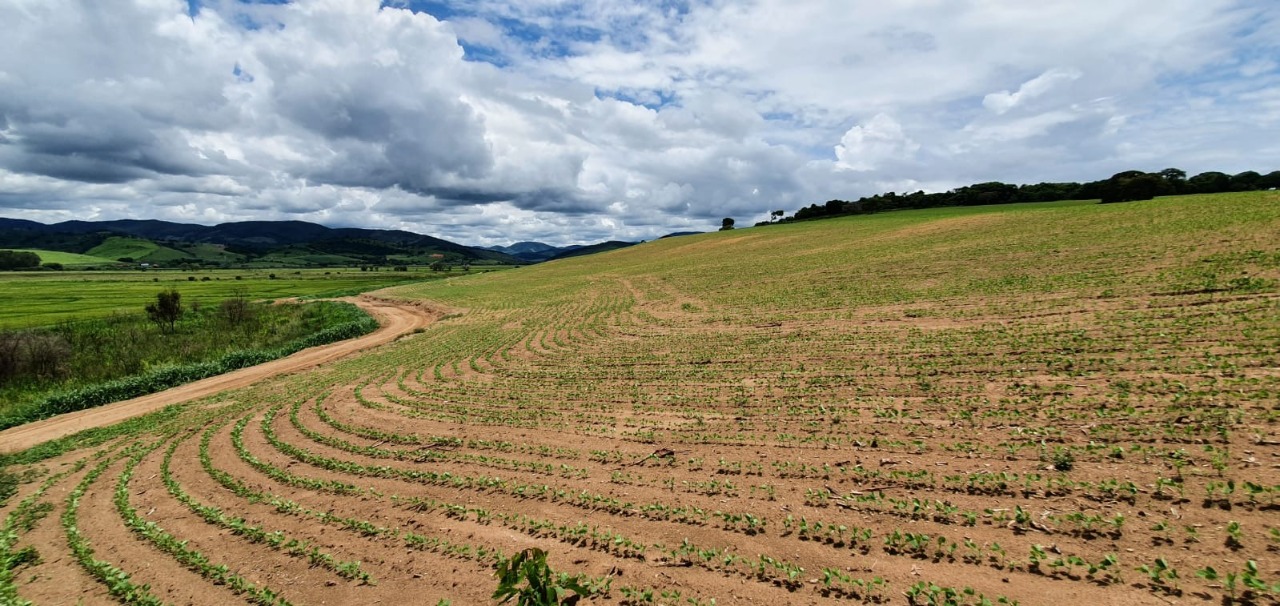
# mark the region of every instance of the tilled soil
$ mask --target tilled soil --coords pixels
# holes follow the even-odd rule
[[[425,326],[426,331],[347,360],[239,392],[219,407],[192,408],[189,420],[145,437],[127,491],[136,514],[231,573],[294,604],[491,603],[496,560],[534,546],[548,552],[552,568],[610,584],[597,603],[728,604],[926,603],[928,594],[957,603],[1205,604],[1222,601],[1227,587],[1196,571],[1239,572],[1252,560],[1266,583],[1280,582],[1276,518],[1280,463],[1272,396],[1279,380],[1267,357],[1276,301],[1269,296],[1134,300],[1092,308],[1087,300],[957,302],[925,310],[893,305],[859,311],[860,321],[821,316],[739,324],[707,322],[696,299],[631,284],[614,286],[637,301],[572,301],[523,320],[501,310],[479,310],[435,326],[397,306],[376,308],[400,334]],[[112,495],[129,459],[121,455],[88,487],[74,521],[98,557],[168,604],[244,602],[250,595],[175,556],[127,525]],[[44,561],[18,569],[19,595],[39,603],[105,603],[112,598],[70,553],[60,518],[67,494],[97,461],[52,485],[43,499],[56,507],[15,545],[36,545]],[[43,463],[53,474],[88,452]],[[277,544],[253,540],[243,526],[280,537]],[[1250,594],[1256,604],[1276,601],[1270,590]],[[207,515],[176,498],[174,484]],[[28,483],[5,510],[34,490]],[[171,446],[169,486],[162,465]],[[1235,322],[1254,318],[1247,336]],[[110,445],[122,454],[131,440]]]

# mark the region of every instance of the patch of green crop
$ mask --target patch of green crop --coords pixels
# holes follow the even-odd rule
[[[42,264],[49,263],[57,263],[67,267],[105,266],[114,264],[116,260],[83,254],[36,249],[6,249],[21,252],[29,252],[37,254],[40,258]]]
[[[214,305],[229,297],[241,295],[251,300],[266,300],[297,297],[318,298],[347,296],[399,284],[445,278],[445,272],[417,271],[361,271],[357,269],[275,269],[206,270],[17,272],[0,272],[0,330],[49,325],[61,322],[109,316],[113,314],[138,312],[162,290],[173,287],[181,291],[185,304]]]
[[[280,358],[305,348],[359,336],[377,328],[376,321],[351,303],[324,301],[301,305],[247,305],[242,318],[232,322],[217,307],[187,312],[172,332],[161,330],[139,314],[60,325],[52,329],[0,333],[0,342],[20,348],[38,347],[46,353],[41,367],[24,369],[0,386],[0,429],[56,415],[144,395],[189,382]]]

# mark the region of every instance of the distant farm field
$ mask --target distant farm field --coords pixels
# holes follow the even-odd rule
[[[42,263],[57,263],[69,267],[79,267],[108,265],[114,263],[114,259],[110,259],[89,255],[56,251],[33,249],[12,249],[18,252],[30,252],[39,256]]]
[[[143,271],[101,271],[0,273],[0,329],[46,325],[88,317],[99,317],[118,312],[139,312],[161,289],[178,288],[187,303],[213,304],[239,293],[253,300],[295,297],[324,297],[345,296],[392,285],[444,277],[444,273],[425,270],[397,272],[384,268],[380,271],[361,271],[357,269],[296,270],[288,269],[255,270]]]
[[[1066,203],[899,212],[665,239],[590,257],[399,287],[379,294],[451,310],[418,334],[316,371],[289,376],[7,459],[17,489],[6,506],[0,556],[39,551],[0,575],[0,592],[40,603],[106,602],[112,591],[175,603],[493,603],[495,564],[528,547],[544,549],[554,570],[579,575],[596,603],[639,604],[1046,604],[1277,603],[1280,583],[1280,194],[1261,192],[1106,205]]]

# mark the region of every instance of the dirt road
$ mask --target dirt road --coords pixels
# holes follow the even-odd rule
[[[92,428],[110,425],[132,417],[158,410],[166,406],[249,385],[260,380],[280,374],[295,372],[328,363],[351,354],[392,341],[399,336],[428,325],[441,316],[440,312],[424,307],[366,296],[345,299],[363,308],[379,321],[380,327],[373,332],[358,338],[306,349],[284,358],[225,374],[212,377],[145,396],[66,414],[16,427],[0,432],[0,452],[17,452],[45,442]]]

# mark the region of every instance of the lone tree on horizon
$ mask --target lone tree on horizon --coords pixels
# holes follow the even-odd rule
[[[727,217],[722,220],[722,226],[719,231],[725,231],[734,229],[735,220]]]
[[[167,324],[167,332],[174,333],[176,321],[181,318],[183,312],[180,293],[175,289],[171,289],[157,293],[155,302],[146,304],[145,310],[149,319],[162,327],[162,331]]]

